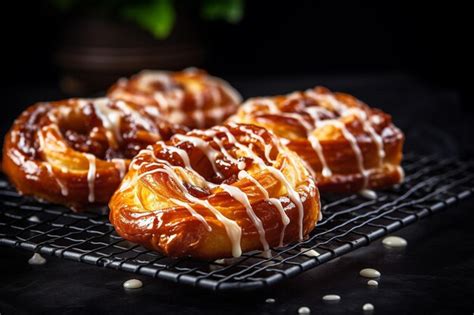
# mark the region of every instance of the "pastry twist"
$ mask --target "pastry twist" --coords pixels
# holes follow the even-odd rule
[[[66,205],[78,210],[89,204],[106,204],[127,171],[129,160],[141,149],[159,140],[166,139],[178,132],[185,132],[183,128],[164,121],[148,113],[145,107],[122,101],[113,101],[106,98],[98,99],[73,99],[47,103],[40,103],[32,106],[23,112],[6,135],[3,150],[3,170],[20,192],[26,195],[33,195],[41,199]]]
[[[236,111],[237,107],[241,102],[241,97],[238,92],[222,79],[210,76],[205,71],[189,68],[183,71],[177,72],[155,71],[143,71],[128,79],[121,79],[108,91],[108,97],[125,100],[144,105],[153,105],[158,108],[162,117],[173,123],[177,123],[192,128],[204,128],[213,126],[221,122]]]
[[[203,259],[212,259],[239,255],[244,251],[260,249],[266,251],[272,246],[280,246],[289,242],[300,240],[314,228],[320,212],[319,195],[314,181],[297,155],[281,143],[279,139],[263,128],[257,126],[231,123],[203,131],[195,130],[183,135],[175,135],[168,142],[160,141],[139,153],[133,160],[129,171],[109,203],[110,219],[116,230],[123,238],[173,257],[191,256]]]
[[[367,189],[380,189],[403,181],[403,171],[400,166],[404,137],[401,131],[392,124],[391,117],[380,110],[371,108],[351,95],[340,93],[333,93],[321,86],[301,92],[296,92],[283,96],[254,98],[247,101],[240,107],[236,115],[232,116],[229,121],[258,125],[266,128],[282,139],[285,144],[302,158],[316,179],[318,187],[321,191],[344,192],[355,192]]]

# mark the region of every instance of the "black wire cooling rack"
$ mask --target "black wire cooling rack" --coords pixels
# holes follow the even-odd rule
[[[368,244],[374,240],[403,227],[471,195],[474,191],[474,163],[452,159],[440,159],[434,156],[407,156],[404,162],[406,177],[404,183],[392,189],[379,192],[377,199],[369,200],[357,195],[330,197],[322,201],[324,218],[306,240],[281,248],[271,249],[271,257],[263,257],[259,251],[244,253],[240,258],[214,261],[201,261],[190,259],[172,259],[124,240],[116,234],[105,213],[74,213],[60,206],[45,204],[20,196],[7,182],[4,177],[0,177],[0,244],[15,247],[72,260],[149,276],[213,290],[248,290],[262,288],[296,275],[355,249]]]

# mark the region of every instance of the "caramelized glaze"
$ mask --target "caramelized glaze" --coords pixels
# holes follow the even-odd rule
[[[229,121],[259,125],[271,131],[304,160],[308,168],[315,177],[321,191],[353,192],[369,189],[380,189],[403,181],[403,171],[400,166],[404,137],[400,130],[393,125],[389,115],[377,109],[371,108],[352,96],[341,93],[333,93],[321,86],[301,92],[295,92],[288,95],[256,98],[246,101],[239,109],[236,115],[230,117]]]
[[[133,160],[128,173],[110,202],[110,220],[120,235],[126,239],[174,257],[189,256],[207,259],[238,256],[244,251],[259,249],[266,251],[271,246],[280,246],[289,242],[303,239],[314,227],[318,218],[320,209],[318,192],[313,179],[305,168],[300,158],[286,147],[273,135],[261,127],[233,123],[204,130],[195,130],[183,135],[175,135],[168,142],[161,141],[141,151]]]
[[[159,115],[169,121],[193,128],[204,128],[213,126],[220,123],[230,115],[234,113],[241,101],[241,97],[238,92],[222,79],[210,76],[205,71],[192,68],[177,72],[155,71],[143,71],[128,79],[121,79],[108,91],[108,97],[125,100],[144,105],[152,105],[156,110],[155,115]]]
[[[148,145],[162,139],[166,139],[178,132],[185,132],[184,128],[166,122],[148,114],[145,107],[122,101],[115,101],[105,98],[97,99],[73,99],[47,103],[40,103],[32,106],[23,112],[6,135],[3,150],[3,170],[20,192],[27,195],[33,195],[41,199],[67,205],[78,210],[89,204],[106,204],[126,172],[130,159]]]

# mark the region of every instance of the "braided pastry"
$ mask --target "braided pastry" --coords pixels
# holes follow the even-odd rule
[[[110,219],[116,230],[123,238],[173,257],[190,256],[205,259],[211,259],[233,256],[240,256],[241,252],[258,249],[267,250],[271,247],[302,239],[314,228],[320,211],[319,196],[315,183],[298,156],[281,143],[279,139],[263,128],[251,125],[229,123],[203,131],[195,130],[183,135],[175,135],[168,142],[160,141],[139,153],[133,160],[129,171],[109,203]]]
[[[369,189],[377,189],[390,186],[403,180],[403,171],[400,166],[404,137],[401,131],[392,124],[390,116],[380,110],[371,108],[351,95],[340,93],[333,93],[322,87],[316,88],[283,96],[250,99],[241,106],[236,115],[232,116],[229,120],[235,122],[253,124],[266,128],[282,139],[285,144],[303,159],[317,180],[318,187],[321,191],[344,192],[353,192]]]
[[[130,101],[138,104],[153,105],[158,108],[162,117],[173,123],[177,123],[192,128],[204,128],[213,126],[220,123],[236,111],[237,107],[241,102],[241,97],[238,92],[227,83],[221,79],[207,75],[205,71],[190,68],[183,71],[177,72],[153,71],[143,71],[129,79],[121,79],[109,89],[108,97]]]
[[[27,195],[33,195],[41,199],[70,206],[77,210],[88,204],[106,204],[126,172],[130,159],[148,145],[162,139],[167,139],[177,132],[186,132],[183,128],[168,123],[148,113],[145,107],[122,101],[113,101],[106,98],[98,99],[73,99],[47,103],[40,103],[32,106],[23,112],[6,135],[3,150],[3,170],[20,192]]]

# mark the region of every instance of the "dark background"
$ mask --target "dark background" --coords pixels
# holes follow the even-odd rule
[[[245,16],[240,24],[232,25],[222,22],[199,22],[196,30],[200,35],[205,53],[201,67],[228,80],[246,97],[288,92],[321,84],[333,89],[352,93],[361,99],[392,114],[395,122],[406,133],[407,143],[404,150],[448,156],[457,155],[472,157],[474,150],[474,118],[470,82],[472,27],[471,11],[455,2],[327,1],[250,1],[246,2]],[[404,254],[387,254],[378,243],[343,257],[337,262],[323,266],[273,288],[253,294],[222,297],[146,278],[144,290],[124,295],[120,284],[131,275],[51,258],[43,269],[29,266],[26,261],[31,254],[17,250],[2,249],[0,255],[2,283],[0,287],[0,306],[5,313],[32,312],[64,313],[65,308],[72,313],[87,310],[98,312],[165,312],[256,313],[295,313],[300,305],[310,305],[314,312],[359,313],[362,302],[374,302],[379,313],[415,313],[443,314],[472,312],[473,269],[472,244],[472,201],[458,206],[453,212],[440,214],[400,232],[410,243]],[[64,43],[62,32],[68,22],[68,17],[59,17],[42,1],[13,1],[2,5],[1,34],[1,96],[0,135],[4,133],[22,110],[35,102],[58,99],[66,96],[59,87],[61,70],[55,61],[55,53]],[[357,270],[369,264],[386,272],[379,290],[369,292],[357,276]],[[343,294],[343,302],[336,308],[322,307],[319,300],[322,295],[335,292]],[[269,296],[278,300],[275,306],[262,303]],[[88,96],[94,94],[78,94],[74,96]]]
[[[195,29],[204,48],[204,60],[199,66],[227,79],[241,91],[244,97],[288,92],[321,84],[333,89],[353,93],[372,106],[379,107],[391,113],[395,121],[409,135],[407,148],[414,148],[422,152],[436,152],[446,155],[472,155],[474,143],[469,138],[473,130],[471,122],[474,117],[468,82],[468,68],[471,58],[467,43],[472,39],[467,9],[453,3],[436,3],[369,1],[247,1],[243,20],[237,25],[220,22],[197,22]],[[59,16],[45,1],[20,2],[16,0],[4,9],[2,45],[2,94],[3,98],[0,133],[4,133],[15,117],[27,106],[35,102],[66,97],[59,88],[60,70],[54,60],[55,52],[67,41],[75,41],[61,34],[70,17]],[[198,17],[198,12],[177,0],[179,7]],[[178,16],[177,25],[186,24],[185,18]],[[94,36],[94,30],[88,30],[90,37]]]

